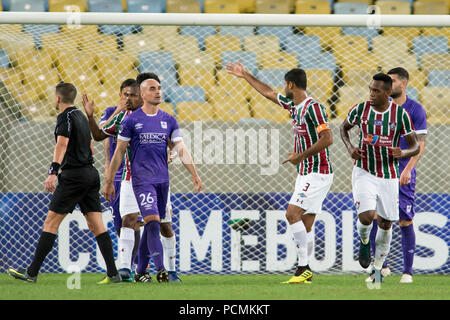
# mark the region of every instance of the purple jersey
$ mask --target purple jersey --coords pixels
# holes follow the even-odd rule
[[[130,153],[131,173],[133,186],[150,185],[169,182],[168,161],[167,149],[169,138],[173,143],[182,140],[178,124],[175,118],[169,114],[159,109],[157,114],[153,115],[148,115],[140,108],[125,118],[122,124],[118,139],[130,142]]]
[[[99,124],[105,124],[106,122],[111,116],[117,108],[117,106],[113,106],[115,107],[110,107],[106,108],[104,112],[102,113]],[[111,136],[107,139],[109,139],[109,161],[111,161],[115,151],[117,143],[117,136]],[[122,162],[115,176],[114,182],[115,181],[122,181],[122,177],[123,171],[124,161],[122,161]]]

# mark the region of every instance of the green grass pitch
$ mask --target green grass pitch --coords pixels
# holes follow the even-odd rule
[[[415,275],[413,284],[400,284],[400,275],[392,275],[386,278],[380,289],[369,289],[364,281],[368,274],[352,275],[314,275],[313,284],[288,285],[280,283],[290,278],[288,275],[181,275],[182,283],[127,283],[100,285],[95,283],[103,278],[102,274],[87,274],[81,273],[80,278],[80,289],[68,289],[67,282],[70,274],[40,274],[37,283],[26,283],[14,279],[6,274],[0,274],[0,300],[74,300],[117,299],[144,300],[148,299],[169,300],[324,300],[410,300],[446,300],[450,299],[450,277],[445,275]]]

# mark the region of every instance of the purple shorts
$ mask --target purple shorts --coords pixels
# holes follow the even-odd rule
[[[111,203],[113,219],[114,228],[117,230],[120,230],[122,226],[122,220],[119,209],[120,197],[120,195],[121,181],[114,181],[115,197]]]
[[[159,215],[160,219],[164,219],[166,214],[166,207],[168,198],[169,186],[169,182],[164,183],[143,185],[137,186],[133,185],[133,189],[137,200],[141,215],[143,217],[150,215]]]
[[[411,173],[411,180],[409,184],[399,187],[399,220],[413,220],[415,213],[415,194],[416,176],[416,172],[414,168]]]

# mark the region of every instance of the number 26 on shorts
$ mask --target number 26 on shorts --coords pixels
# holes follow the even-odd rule
[[[151,193],[146,194],[142,193],[138,195],[141,200],[141,205],[143,206],[147,204],[152,204],[154,202],[154,198],[152,197]]]

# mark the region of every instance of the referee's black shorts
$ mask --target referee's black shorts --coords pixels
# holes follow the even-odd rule
[[[50,203],[49,210],[62,214],[72,213],[76,206],[76,204],[79,204],[82,213],[85,214],[89,212],[101,212],[100,197],[99,193],[100,187],[100,179],[99,174],[96,168],[92,166],[88,166],[80,168],[68,169],[63,170],[58,176],[58,184],[54,192]]]

